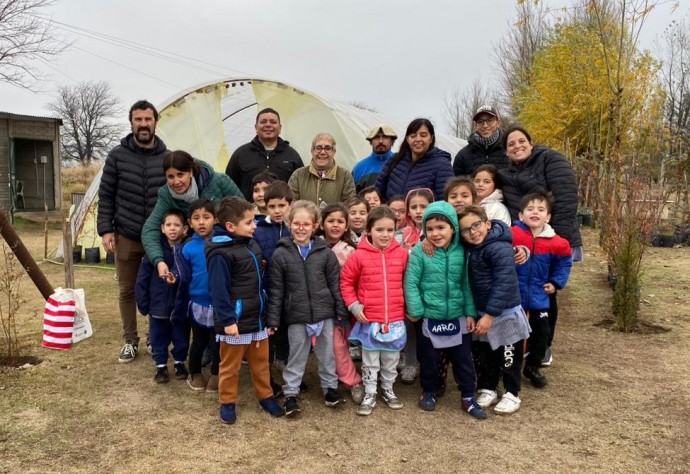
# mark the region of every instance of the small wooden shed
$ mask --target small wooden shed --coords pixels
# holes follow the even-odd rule
[[[16,114],[0,111],[0,208],[14,212],[44,211],[45,206],[51,211],[60,211],[62,208],[60,172],[61,168],[60,141],[60,133],[61,119]]]

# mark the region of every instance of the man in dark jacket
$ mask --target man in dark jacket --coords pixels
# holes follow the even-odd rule
[[[468,144],[457,153],[453,163],[454,176],[470,175],[481,165],[489,164],[493,165],[499,170],[508,166],[509,161],[506,155],[501,138],[502,133],[500,129],[501,123],[498,112],[494,106],[483,105],[477,109],[473,119],[474,131],[468,138]]]
[[[282,128],[279,113],[270,107],[262,110],[257,114],[255,128],[257,134],[252,141],[241,146],[233,153],[226,169],[226,173],[238,186],[247,200],[251,202],[253,190],[252,180],[254,176],[264,171],[270,172],[286,183],[295,170],[304,166],[302,160],[297,151],[290,147],[289,143],[279,137]]]
[[[104,248],[109,252],[114,252],[119,291],[119,308],[123,326],[123,336],[125,343],[120,353],[119,362],[130,362],[136,358],[139,339],[137,331],[135,292],[136,277],[144,252],[141,237],[142,227],[155,205],[158,189],[167,182],[163,169],[163,159],[168,151],[164,143],[154,134],[159,112],[148,101],[138,101],[130,108],[129,117],[132,133],[128,134],[107,156],[100,181],[97,226],[98,233],[102,238]]]

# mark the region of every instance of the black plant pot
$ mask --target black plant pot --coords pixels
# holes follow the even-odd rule
[[[582,214],[582,225],[587,226],[592,226],[593,220],[593,216],[590,214]]]
[[[114,264],[115,262],[115,257],[114,253],[110,252],[107,252],[106,255],[106,263],[109,264]]]
[[[95,264],[100,263],[100,249],[99,247],[95,247],[93,248],[87,248],[85,251],[86,262],[90,264]]]
[[[669,248],[673,247],[676,243],[676,236],[674,235],[660,235],[660,247],[664,247]]]
[[[579,214],[575,217],[577,218],[578,226],[579,227],[581,227],[583,224],[583,215]]]
[[[80,263],[82,259],[82,247],[79,245],[73,247],[73,253],[72,251],[73,257],[73,263]]]

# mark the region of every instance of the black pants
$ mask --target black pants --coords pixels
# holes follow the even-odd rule
[[[500,346],[496,350],[492,350],[489,342],[474,341],[472,345],[477,375],[477,385],[478,389],[485,389],[497,391],[500,379],[502,377],[505,391],[518,396],[521,385],[521,374],[523,354],[523,349],[524,339],[509,346]]]
[[[547,308],[540,310],[529,310],[529,322],[532,331],[527,342],[529,353],[526,358],[526,366],[539,367],[545,355],[547,344],[551,331],[549,324],[549,312]]]
[[[276,359],[287,362],[289,355],[288,327],[285,321],[284,315],[281,315],[280,327],[273,336],[269,336],[269,364],[273,364]]]
[[[218,375],[220,358],[219,353],[219,345],[215,338],[216,334],[214,328],[208,328],[200,325],[192,319],[191,328],[192,326],[192,342],[189,355],[189,371],[192,375],[201,373],[201,363],[204,351],[208,348],[211,355],[211,366],[210,373],[213,375]]]
[[[442,353],[447,356],[452,366],[454,376],[463,397],[473,397],[476,390],[476,379],[471,348],[472,342],[470,333],[462,336],[462,344],[453,347],[442,349],[434,348],[430,339],[422,334],[421,325],[419,325],[420,329],[416,334],[417,338],[417,352],[420,364],[420,381],[423,392],[436,393],[440,388],[441,381],[439,377],[439,364]]]
[[[557,292],[549,295],[549,304],[550,306],[548,312],[549,313],[548,320],[550,331],[547,340],[547,346],[551,348],[553,339],[555,332],[556,325],[558,317],[558,313]]]

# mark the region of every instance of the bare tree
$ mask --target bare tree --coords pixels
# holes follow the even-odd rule
[[[662,55],[663,66],[661,70],[661,75],[667,98],[665,106],[665,119],[674,134],[679,133],[687,134],[690,130],[690,23],[686,17],[678,21],[673,21],[663,34],[664,41]]]
[[[38,60],[45,61],[55,56],[64,50],[68,45],[62,41],[55,32],[54,25],[38,16],[41,10],[51,5],[52,0],[0,0],[0,81],[7,82],[23,88],[31,89],[39,77],[39,73],[33,63]]]
[[[72,86],[60,86],[55,100],[46,106],[50,110],[63,119],[63,126],[61,132],[63,159],[75,160],[87,165],[91,161],[104,158],[122,131],[122,127],[110,120],[119,116],[121,111],[118,99],[114,97],[107,82],[85,82]]]
[[[522,1],[517,4],[517,18],[509,29],[507,34],[500,39],[493,49],[493,60],[498,70],[498,77],[501,105],[507,115],[517,116],[519,112],[519,105],[514,103],[513,99],[517,91],[532,84],[532,66],[536,55],[540,48],[544,45],[546,37],[551,27],[547,19],[547,12],[543,2]]]
[[[495,105],[496,97],[490,92],[486,82],[476,79],[468,88],[464,90],[456,88],[446,95],[444,102],[444,114],[450,128],[450,133],[455,136],[462,139],[467,139],[473,131],[472,118],[475,111],[483,104]]]

